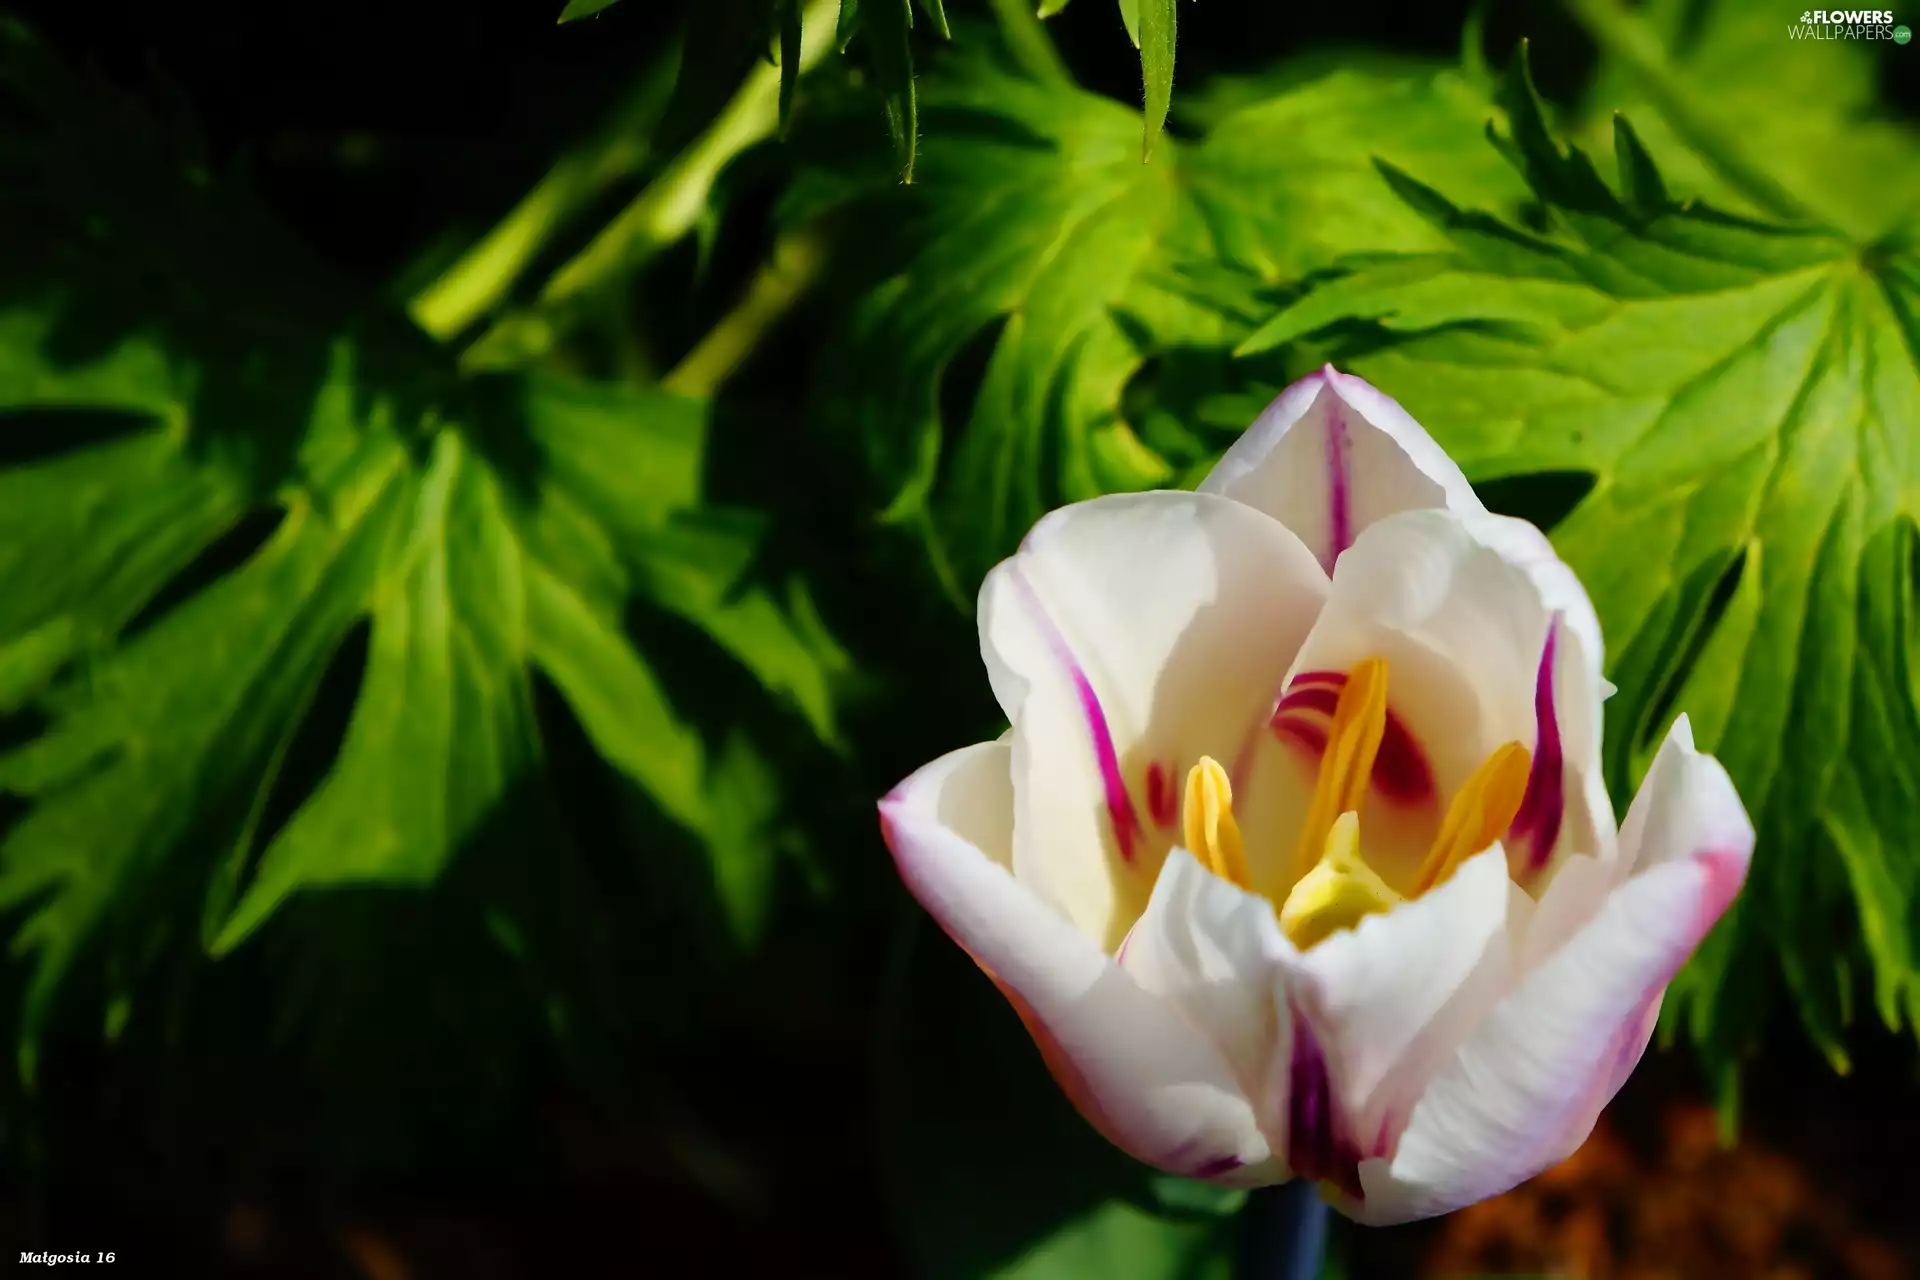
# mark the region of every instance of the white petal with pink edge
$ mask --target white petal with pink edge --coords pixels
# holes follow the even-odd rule
[[[1010,842],[1013,805],[1010,744],[994,741],[953,752],[920,769],[880,803],[882,831],[908,890],[1010,997],[1066,1094],[1110,1141],[1155,1167],[1190,1173],[1207,1160],[1260,1167],[1272,1153],[1227,1061],[1175,1009],[1148,992],[1069,921],[1015,880],[999,856]]]
[[[1643,1052],[1651,1018],[1669,981],[1728,906],[1745,878],[1754,832],[1722,766],[1694,750],[1684,716],[1673,731],[1635,801],[1628,820],[1636,868],[1574,935],[1560,947],[1526,947],[1544,956],[1427,1087],[1392,1159],[1369,1161],[1360,1170],[1365,1200],[1345,1209],[1363,1223],[1397,1222],[1439,1214],[1505,1191],[1571,1154]],[[1568,874],[1550,887],[1532,927],[1569,916],[1555,895],[1594,891],[1598,877]]]
[[[1683,713],[1676,718],[1639,787],[1619,830],[1620,856],[1616,873],[1623,879],[1672,860],[1691,856],[1696,849],[1711,847],[1741,848],[1750,853],[1754,837],[1751,822],[1722,764],[1696,749],[1689,717]]]
[[[1276,398],[1226,453],[1200,487],[1203,492],[1218,492],[1266,512],[1295,530],[1330,574],[1338,557],[1375,521],[1403,511],[1435,507],[1474,512],[1485,510],[1461,471],[1432,438],[1399,404],[1358,377],[1341,374],[1329,365],[1291,385]]]
[[[1325,577],[1301,542],[1271,518],[1225,498],[1202,494],[1159,492],[1106,497],[1063,508],[1039,522],[1017,554],[990,573],[980,595],[981,646],[996,696],[1012,724],[1015,874],[1110,951],[1143,909],[1173,834],[1180,780],[1201,754],[1230,761],[1268,711],[1294,653],[1318,614],[1326,589]]]

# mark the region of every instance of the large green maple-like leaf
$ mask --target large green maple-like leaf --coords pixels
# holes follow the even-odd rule
[[[1510,149],[1552,217],[1552,232],[1537,235],[1462,208],[1403,174],[1394,182],[1453,242],[1446,252],[1372,260],[1294,302],[1245,345],[1260,350],[1310,334],[1425,422],[1477,481],[1533,473],[1582,473],[1593,486],[1553,534],[1588,586],[1604,622],[1617,695],[1609,705],[1609,782],[1623,804],[1676,713],[1689,713],[1699,743],[1725,761],[1762,834],[1747,892],[1673,987],[1668,1026],[1685,1025],[1724,1070],[1758,1032],[1767,973],[1783,974],[1812,1033],[1842,1065],[1852,965],[1865,951],[1885,1022],[1920,1026],[1920,960],[1915,933],[1920,871],[1920,686],[1916,686],[1916,518],[1920,511],[1920,254],[1911,231],[1865,242],[1819,227],[1781,227],[1674,201],[1628,125],[1616,126],[1617,195],[1578,149],[1561,150],[1544,126],[1521,64],[1509,86]]]
[[[1567,7],[1600,37],[1602,55],[1596,79],[1585,95],[1579,140],[1599,149],[1598,162],[1607,164],[1612,113],[1629,112],[1649,151],[1660,156],[1668,184],[1734,211],[1766,217],[1783,205],[1804,209],[1840,230],[1869,240],[1920,212],[1920,141],[1912,129],[1891,118],[1876,94],[1876,62],[1891,70],[1908,52],[1884,41],[1814,39],[1795,13],[1741,0],[1651,0],[1628,11],[1615,0],[1567,0]],[[1759,198],[1729,176],[1720,157],[1723,143],[1767,175]]]
[[[849,219],[866,255],[901,235],[900,264],[856,310],[849,335],[830,352],[823,407],[849,422],[890,502],[890,518],[920,527],[957,598],[1047,509],[1061,501],[1172,482],[1220,445],[1176,420],[1130,421],[1122,395],[1148,361],[1179,363],[1195,353],[1222,353],[1251,328],[1247,283],[1290,279],[1359,247],[1438,248],[1439,234],[1406,209],[1365,160],[1370,151],[1416,167],[1441,169],[1483,201],[1518,201],[1524,187],[1479,141],[1487,100],[1449,72],[1331,72],[1224,114],[1197,143],[1164,137],[1142,164],[1138,114],[1107,98],[1011,72],[970,39],[921,82],[929,128],[914,188],[886,193],[870,213]],[[984,372],[970,406],[943,403],[943,380],[959,381],[984,345]]]
[[[0,904],[33,906],[14,944],[38,955],[28,1008],[29,1036],[74,956],[120,913],[137,914],[144,880],[168,859],[227,849],[208,881],[205,940],[217,952],[237,944],[294,891],[328,884],[426,884],[541,755],[529,694],[534,669],[555,683],[602,754],[715,853],[717,887],[745,933],[763,912],[770,833],[741,828],[739,795],[722,795],[741,762],[715,758],[622,630],[625,603],[636,595],[691,620],[829,735],[832,653],[761,590],[733,591],[755,540],[694,507],[706,407],[665,397],[545,381],[495,384],[488,394],[520,398],[540,460],[538,488],[522,495],[452,422],[441,424],[421,452],[407,449],[377,396],[356,414],[351,365],[345,357],[315,402],[300,456],[308,482],[280,494],[286,515],[248,561],[119,644],[117,626],[259,500],[219,469],[185,458],[178,434],[163,427],[0,473],[0,654],[10,703],[40,689],[51,721],[42,735],[0,758],[0,786],[34,803],[0,844]],[[270,838],[256,828],[279,761],[333,655],[362,618],[372,626],[359,695],[336,761],[319,787]],[[58,404],[177,415],[185,406],[146,402],[92,379],[63,389]],[[0,385],[0,405],[21,404],[20,388]]]
[[[767,910],[780,831],[777,788],[747,726],[701,723],[629,638],[626,614],[636,603],[683,620],[827,741],[835,739],[831,685],[842,659],[798,595],[782,600],[750,574],[762,533],[753,512],[716,510],[702,500],[709,404],[662,394],[547,377],[455,379],[449,358],[367,303],[339,305],[346,293],[142,128],[146,117],[75,90],[16,27],[0,35],[29,128],[2,140],[20,166],[0,212],[0,682],[0,788],[26,805],[0,832],[0,906],[21,920],[12,949],[31,958],[19,1056],[29,1078],[55,994],[85,960],[123,1004],[182,896],[198,901],[203,945],[217,953],[238,945],[295,892],[337,885],[427,885],[543,758],[533,699],[536,676],[553,684],[599,752],[711,856],[714,894],[740,936],[751,939]],[[282,766],[334,664],[347,661],[366,641],[344,736],[312,794],[282,795]]]

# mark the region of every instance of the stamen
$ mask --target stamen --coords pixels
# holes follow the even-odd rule
[[[1336,821],[1342,814],[1359,809],[1368,789],[1371,772],[1383,739],[1387,720],[1386,662],[1378,658],[1367,658],[1353,668],[1336,705],[1311,804],[1296,847],[1295,860],[1298,875],[1305,876],[1320,859]]]
[[[1414,891],[1417,896],[1446,880],[1461,862],[1491,846],[1510,827],[1527,791],[1531,754],[1516,741],[1498,748],[1467,781],[1453,799],[1431,849],[1422,864]]]
[[[1278,914],[1282,931],[1304,952],[1338,931],[1355,927],[1368,915],[1385,912],[1404,901],[1358,855],[1358,814],[1348,810],[1335,821],[1324,845],[1324,856],[1293,888]]]
[[[1251,880],[1240,832],[1232,812],[1232,786],[1224,768],[1212,758],[1203,756],[1188,774],[1184,805],[1185,846],[1217,876],[1244,889],[1251,889]]]

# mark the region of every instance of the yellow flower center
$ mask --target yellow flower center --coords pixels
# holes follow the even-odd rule
[[[1360,855],[1358,814],[1349,810],[1339,816],[1325,840],[1321,859],[1295,884],[1281,908],[1279,918],[1282,930],[1299,949],[1308,949],[1339,930],[1354,928],[1368,915],[1384,912],[1405,900],[1379,877]]]
[[[1293,885],[1278,913],[1282,931],[1302,950],[1407,900],[1366,863],[1360,852],[1359,813],[1387,724],[1387,664],[1371,657],[1352,669],[1336,705],[1313,796],[1296,846]],[[1496,749],[1453,797],[1437,834],[1416,875],[1411,896],[1418,897],[1449,878],[1462,862],[1492,845],[1511,825],[1525,793],[1531,754],[1516,741]],[[1215,874],[1247,890],[1252,886],[1240,830],[1233,816],[1231,787],[1225,771],[1211,757],[1203,757],[1188,775],[1184,801],[1184,835],[1187,848]]]

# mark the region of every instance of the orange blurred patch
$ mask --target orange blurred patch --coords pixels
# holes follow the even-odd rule
[[[1815,1279],[1898,1280],[1913,1273],[1893,1247],[1863,1231],[1843,1202],[1786,1157],[1755,1142],[1721,1149],[1713,1109],[1699,1102],[1673,1101],[1657,1113],[1655,1129],[1636,1144],[1628,1142],[1609,1113],[1573,1157],[1512,1192],[1466,1209],[1443,1221],[1420,1270],[1427,1278],[1506,1275],[1577,1277],[1583,1280]]]
[[[340,1245],[364,1280],[412,1280],[412,1272],[395,1247],[385,1239],[364,1228],[348,1228],[341,1233]]]

